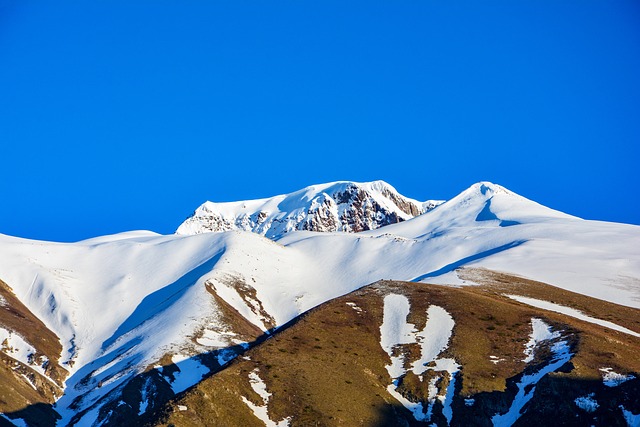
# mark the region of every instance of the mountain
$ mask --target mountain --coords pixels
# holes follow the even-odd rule
[[[336,299],[362,288],[379,307],[379,280],[402,282],[397,293],[409,292],[410,307],[423,288],[425,299],[444,291],[461,300],[487,280],[479,272],[492,271],[491,287],[515,283],[507,294],[533,299],[536,306],[490,292],[477,294],[495,318],[507,307],[527,305],[527,317],[502,319],[493,326],[504,335],[491,335],[501,351],[509,347],[512,370],[499,375],[516,391],[520,373],[532,373],[513,356],[528,351],[530,336],[540,329],[535,317],[549,325],[550,335],[570,327],[579,330],[573,316],[553,312],[558,304],[610,323],[598,332],[598,338],[611,344],[610,351],[585,332],[567,343],[573,355],[575,343],[598,350],[589,366],[573,372],[593,379],[597,371],[638,378],[638,368],[629,355],[640,351],[637,334],[640,329],[640,226],[581,220],[538,204],[497,185],[484,182],[473,185],[454,198],[419,216],[362,232],[274,230],[274,238],[240,230],[194,234],[160,235],[142,230],[70,243],[41,242],[0,235],[0,279],[5,283],[2,304],[9,316],[0,317],[0,332],[9,338],[2,348],[0,421],[38,425],[64,425],[117,425],[162,422],[167,413],[182,407],[181,396],[191,396],[195,385],[228,376],[249,352],[260,352],[299,326],[314,307],[351,302]],[[428,407],[430,380],[413,384],[422,391],[388,390],[395,377],[381,370],[377,395],[404,414],[405,400]],[[393,363],[396,345],[408,346],[406,360],[411,362],[423,337],[410,326],[404,326],[398,342],[381,346],[371,364]],[[624,415],[617,402],[631,415],[640,411],[625,399],[593,393],[601,409]],[[220,395],[232,408],[248,399],[257,409],[246,416],[273,409],[258,394]],[[337,344],[365,356],[370,353],[358,340],[342,339],[340,325],[322,325]],[[383,309],[360,332],[363,340],[377,341],[385,318]],[[477,327],[483,323],[462,318],[452,302],[437,305],[451,315],[455,324]],[[469,384],[465,373],[485,367],[487,361],[468,360],[460,370],[460,384]],[[291,416],[291,425],[304,424],[295,412],[280,408],[274,423]],[[426,311],[410,315],[405,322],[422,331]],[[541,364],[568,355],[541,349]],[[254,374],[248,382],[266,396],[271,384],[262,385]],[[272,373],[283,379],[295,374],[284,364]],[[337,396],[349,400],[349,390],[332,381]],[[524,279],[543,283],[519,294]],[[291,217],[286,203],[277,202],[283,218]],[[463,333],[454,324],[450,337],[452,344]],[[315,400],[305,402],[313,419]],[[308,353],[308,357],[327,357],[333,353]],[[433,422],[444,425],[449,419],[444,415]],[[453,388],[455,403],[464,394]],[[637,385],[631,378],[621,390]]]
[[[592,323],[537,308],[519,301],[539,301],[531,296],[553,297],[557,304],[580,305],[581,310],[602,319],[615,311],[616,323],[637,326],[637,312],[532,281],[487,270],[466,269],[460,273],[478,284],[460,288],[382,280],[312,309],[270,339],[254,347],[220,373],[207,378],[147,417],[148,425],[200,426],[337,425],[396,426],[447,425],[482,426],[539,425],[541,419],[548,425],[625,425],[625,413],[640,413],[640,380],[634,373],[640,369],[640,362],[635,355],[639,335],[608,330],[603,321]]]
[[[386,225],[407,220],[426,212],[443,203],[435,200],[421,202],[402,196],[390,185],[382,181],[362,183],[341,181],[330,183],[310,186],[292,193],[264,199],[236,202],[221,203],[205,202],[176,230],[178,234],[188,235],[206,232],[214,232],[236,230],[252,231],[270,238],[276,238],[288,232],[296,230],[357,232],[376,229]]]

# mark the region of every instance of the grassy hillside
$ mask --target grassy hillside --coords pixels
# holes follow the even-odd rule
[[[442,425],[491,425],[493,415],[508,412],[524,375],[532,375],[551,363],[554,357],[554,344],[562,340],[573,357],[524,392],[533,394],[515,425],[539,425],[541,418],[570,425],[626,425],[621,406],[632,413],[640,413],[640,359],[640,338],[564,315],[524,305],[504,295],[511,294],[526,296],[573,307],[593,317],[610,321],[635,331],[640,331],[640,312],[573,293],[540,283],[491,271],[466,269],[460,272],[461,277],[478,285],[457,288],[414,283],[381,281],[321,305],[302,316],[218,372],[147,417],[148,425],[179,426],[264,426],[255,413],[267,414],[274,426],[286,419],[291,426],[363,426],[426,425],[426,421]],[[442,307],[456,323],[447,347],[418,376],[408,368],[421,356],[418,342],[394,346],[393,357],[404,357],[404,367],[408,369],[394,389],[407,401],[430,407],[430,418],[420,421],[390,393],[391,377],[387,367],[391,362],[390,355],[381,347],[381,326],[385,317],[385,296],[403,295],[411,306],[406,321],[420,332],[428,322],[427,310],[432,306]],[[542,319],[556,335],[555,341],[544,341],[536,345],[534,358],[526,364],[523,360],[532,329],[532,318]],[[603,384],[604,368],[624,378],[627,374],[636,377],[611,388]],[[455,360],[459,367],[457,373],[449,375],[439,367],[439,361]],[[591,412],[580,408],[576,401],[595,402],[598,408]],[[453,379],[452,396],[445,397]]]
[[[0,413],[13,414],[28,421],[35,426],[50,425],[54,422],[56,415],[49,404],[53,403],[56,396],[62,395],[62,384],[67,372],[57,364],[62,349],[59,339],[17,299],[8,285],[0,280],[0,327],[30,344],[36,351],[28,355],[28,360],[19,361],[14,343],[7,339],[0,343]],[[34,369],[35,366],[44,366],[45,377]]]

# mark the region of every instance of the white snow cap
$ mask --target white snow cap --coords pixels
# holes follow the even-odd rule
[[[210,232],[237,230],[251,231],[271,238],[275,238],[294,230],[355,232],[375,229],[388,224],[405,221],[432,209],[443,202],[430,200],[423,203],[400,195],[394,187],[382,180],[368,182],[339,181],[309,186],[292,193],[254,200],[218,203],[207,201],[198,208],[191,217],[178,227],[176,234],[189,235]]]

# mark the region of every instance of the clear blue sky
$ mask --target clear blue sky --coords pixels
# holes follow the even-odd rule
[[[498,1],[478,2],[392,1],[381,2],[239,1],[50,1],[2,0],[0,12],[0,233],[32,238],[67,241],[139,228],[170,234],[201,202],[258,198],[292,191],[311,184],[337,180],[386,180],[405,195],[419,199],[450,198],[478,180],[494,181],[540,203],[585,218],[640,224],[640,3],[636,1]]]

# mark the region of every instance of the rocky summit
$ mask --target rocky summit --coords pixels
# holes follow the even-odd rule
[[[382,181],[363,183],[343,181],[311,186],[293,193],[256,200],[221,203],[205,202],[177,230],[177,234],[192,234],[236,230],[252,231],[270,238],[276,238],[287,232],[298,230],[325,232],[357,232],[371,230],[410,219],[437,207],[442,201],[432,200],[421,202],[402,196],[390,185]]]

